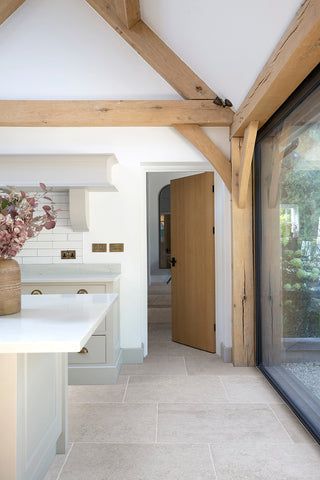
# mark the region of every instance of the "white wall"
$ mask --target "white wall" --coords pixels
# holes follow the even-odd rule
[[[135,348],[146,342],[147,334],[146,308],[147,280],[146,187],[145,170],[140,168],[140,162],[152,164],[166,163],[169,170],[174,163],[200,162],[204,160],[200,153],[171,128],[1,128],[0,129],[0,154],[71,154],[114,153],[120,164],[119,193],[92,193],[90,202],[91,230],[84,235],[84,262],[121,263],[122,272],[121,287],[121,346]],[[91,10],[84,0],[26,0],[22,7],[0,27],[0,98],[177,98],[176,92],[163,80]],[[90,250],[91,242],[125,242],[124,254],[93,254]],[[228,128],[207,128],[206,132],[229,157]]]

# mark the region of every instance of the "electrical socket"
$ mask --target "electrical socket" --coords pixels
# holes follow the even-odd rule
[[[65,260],[72,259],[76,259],[76,251],[74,250],[65,250],[61,251],[61,259]]]

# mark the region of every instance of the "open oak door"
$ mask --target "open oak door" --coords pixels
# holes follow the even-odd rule
[[[177,342],[206,351],[214,353],[216,345],[215,338],[215,272],[214,249],[214,173],[208,172],[171,181],[171,250],[172,254],[171,263],[172,287],[172,339]]]

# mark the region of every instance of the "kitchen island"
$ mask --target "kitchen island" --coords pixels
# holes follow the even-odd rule
[[[80,352],[118,298],[118,294],[94,294],[90,295],[58,294],[59,295],[22,296],[22,311],[18,314],[0,317],[0,423],[1,427],[0,454],[0,480],[42,480],[46,473],[56,453],[65,453],[67,441],[67,387],[68,381],[67,352]]]

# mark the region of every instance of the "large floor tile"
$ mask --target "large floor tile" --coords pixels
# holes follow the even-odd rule
[[[169,330],[171,330],[171,307],[163,307],[159,308],[153,307],[155,308],[149,308],[148,311],[148,320],[149,324],[153,324],[162,323],[167,325]]]
[[[208,446],[204,446],[132,445],[81,444],[76,444],[63,470],[60,480],[181,480],[215,480],[216,478],[211,462]]]
[[[201,354],[185,355],[187,371],[189,375],[250,375],[261,376],[261,374],[256,368],[252,367],[235,367],[230,363],[224,363],[220,358],[215,355],[211,354],[205,354],[205,352],[200,352]]]
[[[234,403],[259,403],[282,404],[283,400],[281,398],[262,376],[230,375],[220,376],[223,383],[230,401]],[[234,369],[236,374],[236,369]]]
[[[70,403],[110,403],[121,402],[123,398],[126,387],[126,383],[121,384],[109,385],[75,385],[69,386],[68,393]]]
[[[288,434],[267,405],[222,404],[201,405],[169,404],[159,404],[158,437],[158,442],[181,443],[216,443],[234,441],[239,442],[251,440],[258,443],[275,442],[292,442]]]
[[[171,340],[155,341],[151,340],[153,341],[149,341],[148,349],[149,355],[163,355],[180,357],[193,355],[197,355],[197,356],[201,355],[204,357],[207,355],[213,355],[211,354],[207,354],[207,352],[203,352],[194,348],[189,347],[180,343],[172,342]]]
[[[148,347],[148,354],[153,356],[154,355],[163,355],[168,356],[168,346],[169,342],[167,341],[163,341],[161,342],[149,342]],[[181,354],[177,356],[183,356]],[[177,354],[175,355],[176,357],[177,355]]]
[[[296,443],[314,443],[315,441],[311,435],[304,427],[300,422],[297,417],[293,414],[287,405],[283,404],[284,405],[272,405],[271,407],[273,411],[281,423],[282,423],[292,439]],[[319,476],[320,479],[320,473]]]
[[[148,294],[156,294],[160,295],[165,294],[171,294],[171,284],[163,283],[155,283],[151,285],[150,285],[148,289]]]
[[[306,445],[286,444],[282,445],[269,443],[263,446],[253,443],[247,444],[222,444],[212,446],[213,459],[218,478],[222,480],[319,480],[320,476],[320,452],[319,447],[311,445]]]
[[[218,377],[192,376],[132,376],[130,378],[125,398],[125,402],[132,403],[223,403],[228,401],[222,384]]]
[[[171,341],[172,337],[171,329],[171,325],[167,323],[159,322],[154,321],[156,322],[149,324],[149,332],[148,334],[149,338],[149,342],[154,342]]]
[[[148,304],[149,308],[156,307],[170,307],[171,305],[171,294],[149,294],[148,297]]]
[[[69,411],[70,440],[74,442],[97,442],[120,443],[151,443],[155,441],[156,429],[156,405],[150,405],[107,404],[95,404],[71,404]]]
[[[143,364],[129,364],[121,366],[121,373],[127,375],[186,375],[186,371],[184,357],[180,357],[176,356],[168,357],[160,355],[150,355],[145,358]]]

